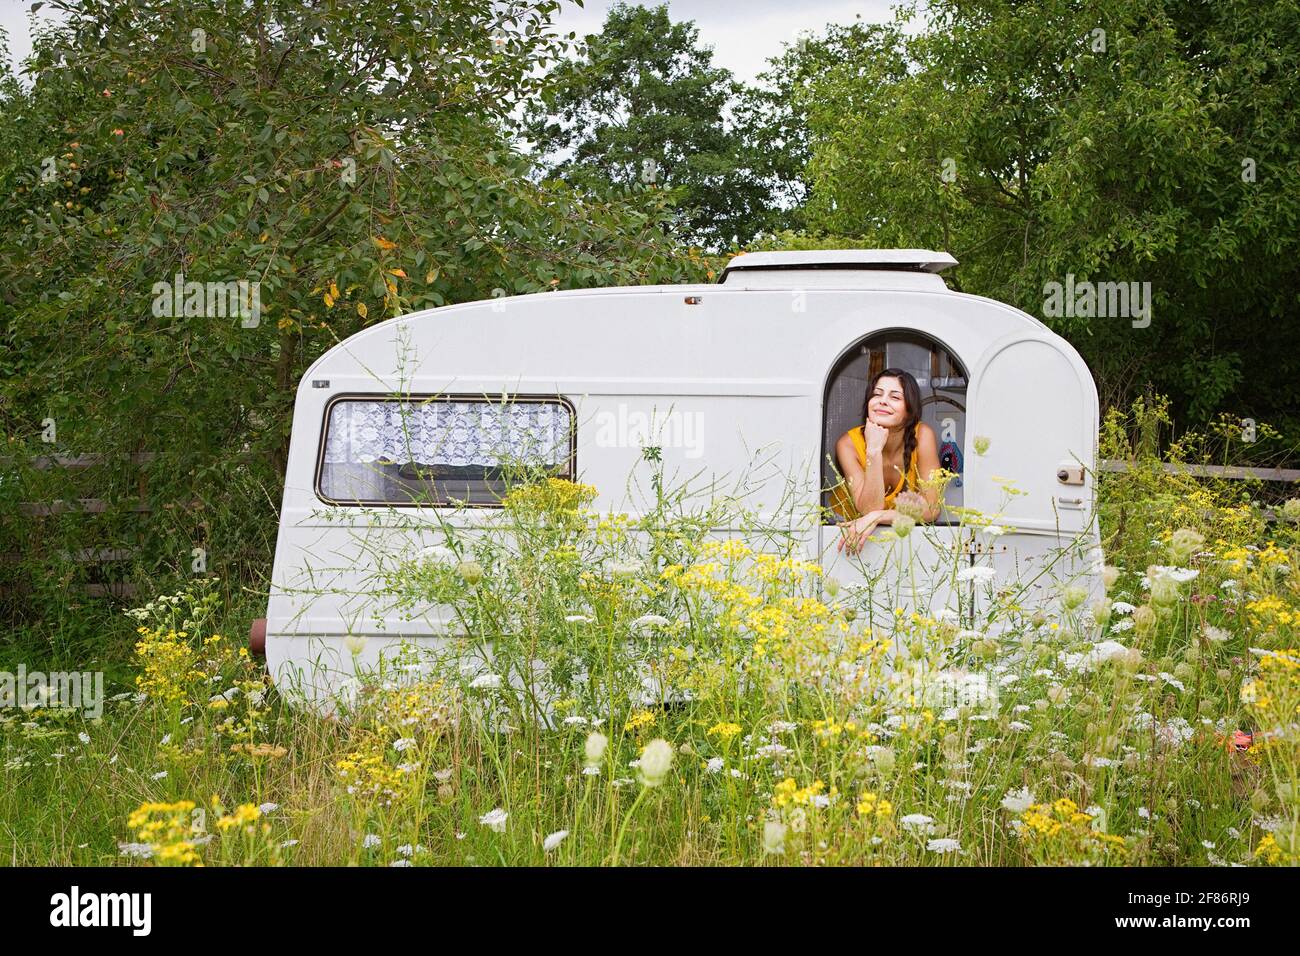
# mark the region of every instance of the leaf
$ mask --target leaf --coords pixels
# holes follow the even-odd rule
[[[337,286],[333,281],[329,287],[329,293],[336,301],[340,296]]]
[[[389,272],[391,275],[402,278],[407,278],[407,275],[402,268],[398,268],[394,269],[390,269]]]
[[[367,317],[368,311],[367,306],[363,302],[357,304],[356,309],[359,316],[364,319]]]
[[[396,244],[388,240],[381,236],[371,237],[376,246],[382,250],[388,251],[397,248]]]
[[[327,292],[323,297],[323,301],[327,308],[331,308],[335,305],[335,300],[334,296]]]

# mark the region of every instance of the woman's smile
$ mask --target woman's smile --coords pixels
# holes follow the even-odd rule
[[[904,423],[906,416],[904,401],[900,400],[896,402],[886,397],[874,397],[869,406],[869,419],[885,427],[895,427]]]

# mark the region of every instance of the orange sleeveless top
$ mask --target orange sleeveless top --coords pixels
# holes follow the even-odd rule
[[[840,481],[831,491],[831,508],[846,520],[853,520],[861,515],[844,481]],[[902,491],[905,484],[911,489],[916,489],[919,485],[919,477],[917,464],[918,452],[914,450],[905,477],[901,476],[894,488],[886,493],[883,504],[883,509],[892,509],[898,493]],[[865,468],[867,458],[863,425],[848,431],[860,464]],[[916,438],[919,447],[920,433],[920,422],[916,427]]]

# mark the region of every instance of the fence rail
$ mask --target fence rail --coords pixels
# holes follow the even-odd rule
[[[116,503],[99,497],[17,502],[17,514],[38,519],[61,515],[84,515],[114,513],[140,514],[177,509],[198,511],[205,506],[199,501],[154,505],[147,500],[147,474],[143,469],[138,476],[137,498]],[[153,462],[159,456],[152,452],[136,452],[123,455],[109,455],[98,453],[70,455],[55,454],[34,456],[26,459],[0,458],[0,467],[10,467],[24,459],[31,468],[41,471],[83,472],[100,465],[115,461],[140,466]],[[140,553],[138,547],[89,547],[55,552],[58,559],[75,564],[98,566],[129,561]],[[90,598],[131,598],[139,592],[137,586],[127,582],[93,581],[78,585],[81,593]],[[0,556],[0,565],[14,566],[22,563],[27,555],[20,552],[2,552]],[[21,595],[31,589],[24,581],[16,585],[0,586],[0,595]]]
[[[1172,463],[1164,462],[1160,467],[1165,474],[1232,479],[1256,479],[1268,481],[1293,482],[1300,481],[1300,469],[1264,468],[1244,466],[1225,466],[1198,464]],[[1098,462],[1098,470],[1105,472],[1127,472],[1134,469],[1136,463],[1126,460],[1103,459]]]

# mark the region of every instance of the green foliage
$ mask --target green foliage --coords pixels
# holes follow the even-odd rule
[[[773,165],[755,131],[758,118],[751,111],[740,114],[740,122],[728,122],[725,114],[743,90],[727,70],[712,65],[712,50],[699,45],[698,30],[691,21],[672,22],[666,4],[652,9],[618,3],[610,9],[601,33],[587,36],[578,59],[561,61],[553,70],[540,96],[528,109],[525,132],[547,164],[548,172],[597,195],[607,194],[612,186],[671,191],[680,208],[673,227],[682,238],[714,249],[746,241],[785,223],[784,213],[774,205]]]
[[[59,537],[64,547],[113,546],[137,528],[150,573],[189,573],[191,548],[206,547],[209,571],[266,563],[287,449],[293,396],[302,372],[323,350],[371,323],[414,310],[492,296],[574,287],[688,280],[704,270],[665,235],[668,196],[626,189],[585,197],[559,183],[539,187],[505,132],[511,112],[538,89],[538,68],[558,50],[549,26],[555,2],[331,2],[313,7],[282,0],[255,5],[167,0],[53,2],[64,18],[36,41],[29,90],[0,75],[0,162],[0,333],[4,341],[0,410],[12,462],[6,486],[35,501],[59,496],[110,498],[110,515],[40,524],[5,513],[0,551],[28,548],[34,538]],[[250,283],[241,311],[185,297],[178,313],[172,291],[179,274],[186,283]],[[59,469],[32,470],[31,455],[93,453],[111,458],[75,489]],[[121,456],[146,450],[158,456],[144,468],[151,518],[133,513],[142,475]],[[161,505],[199,501],[201,510],[160,513]]]
[[[1154,304],[1150,327],[1134,328],[1130,317],[1046,319],[1078,347],[1102,384],[1106,404],[1124,405],[1147,382],[1173,397],[1177,415],[1204,423],[1220,410],[1272,420],[1290,435],[1300,431],[1291,394],[1300,366],[1300,326],[1297,322],[1300,112],[1299,7],[1293,2],[1191,4],[1150,0],[1116,0],[1083,6],[1066,1],[946,0],[928,5],[930,24],[910,40],[894,34],[821,72],[807,96],[810,137],[808,229],[862,237],[872,245],[948,249],[963,263],[955,275],[962,289],[1014,303],[1032,314],[1043,315],[1047,281],[1150,282]]]
[[[807,167],[813,152],[809,116],[816,110],[821,78],[829,71],[870,60],[879,62],[892,83],[905,75],[906,61],[898,50],[899,34],[893,25],[853,23],[848,25],[829,24],[820,35],[804,34],[768,61],[768,69],[758,75],[759,84],[744,89],[736,105],[737,124],[744,132],[749,147],[767,162],[775,193],[783,208],[788,208],[788,228],[759,242],[764,249],[854,248],[860,244],[833,235],[820,240],[826,244],[806,245],[795,231],[807,227],[805,204],[808,194]]]
[[[1171,528],[1184,525],[1200,528],[1212,543],[1262,541],[1269,531],[1257,505],[1270,499],[1278,505],[1296,493],[1296,485],[1245,478],[1229,478],[1196,474],[1196,465],[1231,465],[1247,454],[1257,463],[1270,456],[1285,460],[1296,452],[1284,444],[1277,430],[1261,422],[1246,443],[1239,423],[1226,416],[1204,429],[1187,430],[1175,438],[1171,435],[1173,423],[1168,397],[1150,394],[1137,398],[1128,409],[1111,408],[1104,418],[1099,437],[1099,458],[1125,463],[1126,470],[1097,474],[1098,506],[1103,548],[1109,563],[1136,566],[1162,538],[1168,539]]]

